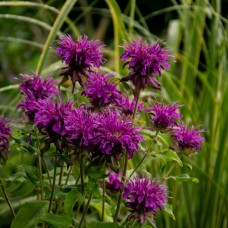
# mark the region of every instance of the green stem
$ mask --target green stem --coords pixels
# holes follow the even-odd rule
[[[78,228],[81,228],[83,224],[85,217],[87,213],[88,209],[89,208],[93,193],[91,193],[88,199],[86,206],[84,210],[84,213],[83,214],[80,222]]]
[[[52,212],[51,211],[53,198],[54,196],[55,185],[56,179],[57,168],[55,163],[54,171],[53,182],[52,188],[51,195],[51,196],[49,204],[48,213]],[[55,160],[56,162],[57,160],[57,156]]]
[[[81,154],[80,167],[80,173],[81,181],[82,195],[84,195],[84,177],[83,173],[84,173],[83,161],[83,157]]]
[[[64,168],[64,164],[62,160],[61,165],[61,166],[59,178],[58,186],[61,187],[63,174]],[[61,202],[57,201],[56,206],[56,214],[58,214],[59,204],[60,206]]]
[[[103,192],[102,205],[102,222],[104,222],[104,218],[105,212],[104,214],[105,210],[105,179],[103,179]]]
[[[140,91],[136,93],[138,94],[135,96],[135,103],[136,101],[133,114],[132,119],[134,121],[136,114],[138,110],[139,99],[140,95]]]
[[[50,187],[52,185],[51,180],[50,174],[48,168],[47,164],[43,156],[41,157],[46,171],[49,181]]]
[[[0,178],[0,183],[3,193],[3,194],[8,205],[13,216],[14,218],[16,216],[13,208],[10,201],[8,196],[6,192],[3,184],[1,179]]]
[[[70,175],[72,171],[73,166],[71,166],[67,175],[66,182],[65,180],[65,185],[67,185]]]
[[[125,154],[124,167],[123,171],[122,180],[121,179],[122,186],[124,186],[127,168],[128,158],[128,153],[126,149]],[[122,199],[123,190],[121,190],[119,194],[119,196],[117,206],[116,212],[114,218],[114,222],[117,221],[121,205]]]
[[[37,164],[39,172],[40,178],[42,181],[43,179],[42,170],[41,155],[40,148],[40,144],[38,136],[38,130],[39,129],[35,128],[35,132],[37,144]],[[40,195],[41,193],[40,198],[42,201],[43,197],[43,188],[41,185],[41,190]],[[39,190],[38,193],[36,194],[39,194]],[[39,198],[38,195],[37,197]]]

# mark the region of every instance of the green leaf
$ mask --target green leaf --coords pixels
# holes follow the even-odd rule
[[[166,179],[172,179],[177,181],[186,182],[192,182],[199,183],[199,180],[198,179],[194,177],[191,177],[187,174],[186,173],[176,176],[170,176]]]
[[[68,216],[62,215],[48,214],[46,214],[40,217],[40,222],[44,222],[48,224],[50,228],[64,228],[62,227],[67,228],[72,227],[72,218]]]
[[[113,223],[107,222],[108,223],[103,222],[99,222],[93,221],[94,222],[90,222],[88,225],[88,228],[119,228],[123,227],[121,226],[117,223]]]
[[[77,202],[82,203],[84,202],[84,198],[79,190],[80,189],[73,189],[68,193],[66,194],[64,206],[64,210],[67,215],[72,216],[73,212],[73,208],[76,202],[79,201]]]
[[[97,180],[105,178],[109,176],[109,174],[107,174],[99,169],[99,167],[91,166],[87,172],[86,174],[91,178]]]
[[[164,209],[163,209],[165,213],[167,213],[174,221],[175,219],[175,215],[173,213],[173,209],[172,205],[168,204],[166,204]]]
[[[177,162],[179,166],[183,167],[183,164],[176,152],[170,149],[163,151],[158,153],[154,152],[152,154],[154,157],[155,158],[162,160],[162,162],[166,164],[169,161],[175,161]]]
[[[30,166],[24,166],[25,171],[26,175],[31,182],[35,185],[38,186],[36,185],[41,185],[42,181],[40,178],[39,172],[38,171],[36,167]]]
[[[17,228],[21,227],[26,228],[34,227],[38,222],[39,220],[39,216],[40,216],[45,213],[46,209],[46,207],[48,204],[49,203],[44,201],[40,201],[38,202],[30,202],[23,205],[17,214],[14,220],[13,221],[11,228]]]

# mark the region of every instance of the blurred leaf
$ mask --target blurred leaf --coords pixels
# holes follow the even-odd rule
[[[17,228],[21,227],[26,228],[34,227],[38,222],[39,218],[39,216],[45,213],[46,207],[48,204],[48,202],[40,201],[38,202],[32,202],[24,204],[19,211],[16,216],[12,223],[12,224],[11,228]]]
[[[42,183],[42,179],[41,181],[39,173],[36,167],[30,166],[24,166],[25,171],[26,175],[31,182],[35,185],[38,186],[36,185],[41,185]]]
[[[44,214],[44,215],[40,217],[40,221],[38,222],[44,222],[48,224],[50,228],[63,228],[63,227],[65,228],[72,227],[72,218],[68,216],[62,215],[48,214]]]
[[[108,223],[110,222],[106,223],[104,222],[100,222],[92,221],[94,222],[90,222],[88,225],[88,228],[119,228],[123,227],[121,226],[117,223]]]
[[[109,174],[107,174],[103,171],[101,171],[99,167],[93,166],[92,165],[86,173],[90,178],[97,180],[105,178],[109,176]]]
[[[176,152],[170,149],[160,152],[157,152],[159,153],[153,152],[152,154],[155,159],[159,159],[165,164],[169,161],[175,161],[179,164],[178,165],[182,167],[183,165],[182,161],[181,161]]]
[[[81,203],[85,202],[84,201],[84,197],[82,195],[80,190],[78,189],[73,189],[68,193],[66,194],[64,206],[64,210],[67,215],[72,216],[73,209],[76,202]]]
[[[199,180],[198,179],[194,177],[191,177],[187,174],[186,173],[176,176],[170,176],[166,179],[172,179],[177,181],[186,182],[192,182],[199,183]]]
[[[173,213],[173,209],[172,205],[168,204],[166,204],[164,209],[163,209],[165,213],[166,213],[174,220],[176,220],[174,214]]]

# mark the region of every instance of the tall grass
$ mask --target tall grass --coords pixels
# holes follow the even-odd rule
[[[180,185],[172,180],[168,181],[172,197],[172,203],[177,221],[165,216],[158,218],[157,227],[200,227],[207,228],[227,227],[228,201],[228,158],[227,154],[228,148],[228,106],[226,102],[228,98],[228,88],[227,41],[228,21],[221,16],[221,1],[217,0],[208,1],[202,0],[191,1],[183,0],[181,4],[172,0],[173,6],[153,13],[144,17],[142,16],[135,0],[130,1],[126,11],[120,8],[116,0],[106,0],[107,9],[97,10],[88,8],[88,12],[93,11],[111,17],[113,23],[115,63],[113,70],[120,74],[124,72],[119,61],[120,47],[124,40],[128,40],[133,34],[140,34],[148,40],[154,40],[154,35],[147,28],[146,20],[151,17],[173,11],[178,12],[178,19],[170,21],[165,39],[176,57],[176,62],[172,65],[171,70],[162,77],[162,93],[165,99],[187,104],[183,108],[183,115],[190,124],[200,123],[206,131],[206,143],[199,155],[193,156],[190,160],[192,167],[191,175],[199,179],[200,183],[184,183]],[[49,48],[58,33],[62,32],[61,27],[65,21],[71,27],[75,35],[79,35],[78,28],[67,17],[77,0],[67,0],[60,10],[43,4],[35,4],[31,2],[17,1],[10,2],[6,1],[1,2],[0,6],[36,7],[58,13],[53,25],[48,25],[43,21],[34,20],[30,23],[38,23],[49,31],[45,44],[37,44],[32,40],[25,41],[19,37],[15,37],[16,41],[24,45],[33,45],[43,48],[38,61],[36,71],[38,73],[45,72],[45,63],[47,59]],[[0,88],[0,92],[15,89],[16,85]],[[10,15],[16,20],[27,20],[27,17],[17,17]],[[12,108],[15,102],[10,108],[4,105],[0,107],[3,111]],[[0,37],[11,43],[11,37]],[[6,15],[0,15],[3,21]]]

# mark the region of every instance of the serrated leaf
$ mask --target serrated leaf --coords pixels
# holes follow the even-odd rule
[[[30,202],[23,205],[17,214],[14,220],[13,220],[11,228],[17,228],[21,227],[26,228],[34,227],[38,222],[40,216],[45,213],[48,202],[44,201],[41,201],[37,202]]]
[[[191,182],[199,183],[199,180],[198,179],[194,177],[191,177],[187,174],[186,173],[176,176],[169,176],[168,179],[173,179],[177,181],[188,182],[192,181]]]
[[[67,228],[72,227],[72,218],[68,216],[62,215],[48,214],[46,214],[40,217],[40,222],[44,222],[48,224],[50,228],[64,228],[62,227]]]
[[[123,226],[121,226],[117,223],[104,222],[100,222],[92,221],[94,222],[91,222],[88,224],[88,228],[120,228]]]
[[[170,150],[166,150],[158,153],[154,152],[151,154],[156,158],[161,159],[165,164],[169,161],[175,161],[177,162],[179,166],[183,167],[183,164],[176,152],[172,151],[174,150],[168,149]]]
[[[164,209],[163,209],[165,213],[167,213],[174,221],[175,219],[175,215],[173,213],[173,209],[172,205],[168,204],[166,204]]]
[[[68,193],[66,194],[64,206],[64,210],[67,215],[72,216],[73,212],[73,208],[76,202],[78,201],[79,203],[83,203],[84,199],[84,198],[79,190],[80,189],[73,189]]]

